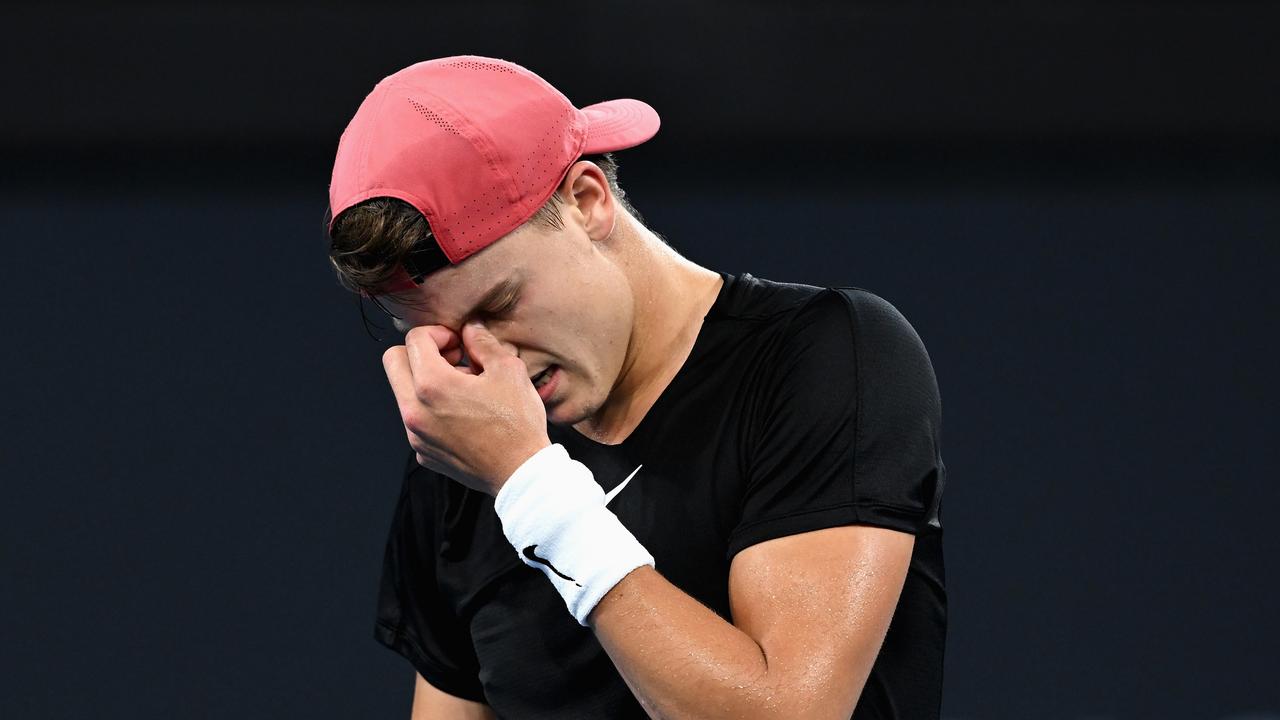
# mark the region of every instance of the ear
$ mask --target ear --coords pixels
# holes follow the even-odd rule
[[[616,220],[616,204],[606,176],[598,166],[589,161],[579,161],[568,171],[559,191],[564,199],[568,216],[582,226],[592,241],[601,241],[612,235]]]

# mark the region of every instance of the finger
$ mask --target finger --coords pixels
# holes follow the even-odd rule
[[[403,418],[417,404],[417,399],[414,387],[414,380],[407,353],[406,347],[401,345],[389,347],[382,357],[385,372]]]
[[[442,325],[428,325],[423,327],[432,337],[435,341],[437,346],[442,353],[454,349],[461,349],[461,339],[459,335],[451,329]]]
[[[409,364],[417,389],[438,383],[441,371],[452,370],[451,364],[442,356],[436,341],[436,335],[431,331],[432,326],[420,326],[410,329],[405,338],[405,346]]]
[[[423,326],[434,340],[441,355],[450,365],[457,366],[463,361],[463,349],[460,335],[444,325]]]
[[[463,326],[462,333],[462,340],[471,363],[480,373],[489,365],[505,357],[514,355],[501,344],[480,321],[472,321]]]

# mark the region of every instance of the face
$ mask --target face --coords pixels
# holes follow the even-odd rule
[[[607,219],[600,200],[592,197],[579,197],[561,208],[564,230],[548,229],[527,224],[459,263],[434,272],[417,290],[379,297],[390,310],[406,321],[399,328],[437,323],[458,332],[467,321],[478,318],[510,350],[524,361],[532,378],[550,367],[544,401],[549,422],[572,425],[595,414],[613,389],[626,364],[633,323],[634,301],[631,286],[606,238],[612,231],[612,212]],[[571,187],[577,173],[572,171],[564,187]]]

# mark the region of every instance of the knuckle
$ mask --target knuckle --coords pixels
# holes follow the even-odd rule
[[[420,380],[414,384],[415,397],[424,402],[430,402],[439,397],[439,389],[436,383]]]
[[[415,436],[426,427],[426,416],[421,410],[411,409],[402,413],[402,421],[411,436]]]

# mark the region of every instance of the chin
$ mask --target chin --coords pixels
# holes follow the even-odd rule
[[[590,418],[598,411],[598,407],[590,406],[584,408],[573,404],[571,398],[566,398],[547,410],[547,416],[548,422],[557,425],[575,425]]]
[[[588,414],[573,412],[569,409],[565,407],[564,403],[560,403],[553,409],[547,410],[547,418],[549,423],[562,426],[575,425],[588,417]]]

